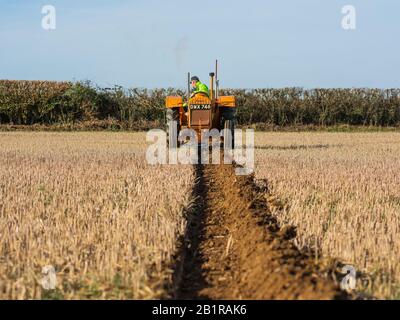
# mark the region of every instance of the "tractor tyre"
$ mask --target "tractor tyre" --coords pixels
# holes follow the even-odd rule
[[[222,113],[222,117],[224,132],[224,148],[230,149],[234,149],[234,139],[235,119],[235,109],[224,109]]]
[[[178,146],[178,140],[180,128],[179,117],[179,110],[177,109],[167,109],[166,118],[167,129],[168,137],[168,145],[172,148],[177,148]]]
[[[232,120],[225,120],[224,123],[224,149],[234,149],[234,121]]]

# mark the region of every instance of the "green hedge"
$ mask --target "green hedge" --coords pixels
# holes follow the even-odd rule
[[[300,88],[287,88],[283,89],[228,90],[224,90],[224,94],[231,94],[237,97],[239,106],[238,113],[239,124],[265,123],[279,126],[296,125],[313,125],[328,126],[345,124],[350,125],[395,126],[400,125],[400,89],[390,89],[386,90],[376,89],[314,89],[308,90]]]
[[[101,88],[94,86],[89,82],[77,82],[18,81],[0,80],[0,123],[21,125],[42,124],[48,125],[77,123],[83,121],[110,120],[126,124],[130,128],[135,128],[137,124],[145,122],[160,123],[164,121],[165,112],[164,103],[166,95],[184,95],[183,91],[171,88],[150,90],[144,89],[124,89],[118,86],[111,88]],[[236,95],[238,105],[237,120],[240,125],[264,124],[279,126],[307,125],[328,126],[340,125],[387,126],[400,126],[400,89],[319,89],[285,88],[283,89],[229,89],[221,90],[221,94]]]

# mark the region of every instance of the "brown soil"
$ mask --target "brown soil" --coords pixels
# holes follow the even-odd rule
[[[325,299],[346,298],[345,294],[341,292],[335,282],[328,276],[331,269],[323,263],[299,251],[290,240],[295,236],[295,228],[286,226],[280,229],[274,218],[269,214],[264,192],[257,187],[252,176],[244,177],[236,176],[232,165],[207,165],[196,167],[198,180],[195,191],[197,198],[196,205],[188,216],[188,228],[175,269],[174,280],[173,297],[181,299]]]

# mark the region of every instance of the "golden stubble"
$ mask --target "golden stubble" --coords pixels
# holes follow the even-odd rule
[[[390,297],[395,298],[399,293],[396,283],[400,280],[400,240],[399,236],[400,226],[400,133],[257,133],[256,138],[256,178],[266,179],[270,190],[268,199],[272,210],[282,224],[292,224],[297,226],[298,235],[295,241],[300,248],[307,249],[312,248],[315,254],[339,258],[342,262],[354,265],[358,271],[368,273],[369,277],[364,283],[360,282],[361,290],[380,298]]]
[[[19,299],[62,298],[66,299],[95,298],[156,298],[165,294],[165,284],[170,282],[172,271],[168,268],[176,248],[178,236],[183,234],[185,226],[184,208],[190,206],[194,175],[192,166],[149,165],[145,161],[146,142],[144,133],[41,133],[26,132],[22,133],[0,133],[0,299]],[[57,289],[50,292],[44,291],[39,284],[42,267],[46,265],[54,265],[57,277]]]

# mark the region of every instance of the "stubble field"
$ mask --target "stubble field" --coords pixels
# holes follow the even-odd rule
[[[256,184],[267,186],[267,190],[255,189],[250,178],[235,178],[231,167],[148,165],[145,160],[146,142],[144,133],[81,132],[77,133],[13,132],[0,134],[0,299],[95,299],[166,298],[175,290],[178,297],[196,298],[206,294],[211,298],[330,298],[338,296],[337,283],[333,283],[322,261],[329,258],[354,266],[359,273],[358,289],[369,295],[380,298],[399,298],[397,284],[400,278],[398,233],[400,228],[400,133],[256,133]],[[57,275],[56,290],[44,290],[41,284],[42,267],[52,265]],[[296,226],[296,237],[288,226]],[[264,279],[261,286],[257,279]]]
[[[358,272],[365,273],[359,277],[359,289],[378,298],[399,297],[399,290],[396,284],[400,278],[400,243],[399,239],[400,221],[400,133],[259,133],[256,137],[256,178],[267,179],[270,194],[268,195],[270,208],[281,224],[291,224],[297,227],[296,245],[305,250],[311,250],[315,256],[321,255],[338,258],[341,262],[353,265]]]
[[[164,286],[172,281],[168,265],[175,250],[176,238],[185,230],[185,220],[182,212],[189,204],[194,177],[191,166],[147,166],[144,155],[146,135],[129,133],[4,133],[0,134],[0,299],[79,298],[156,298],[165,294]],[[57,273],[57,290],[45,291],[40,284],[42,267],[52,265]]]

